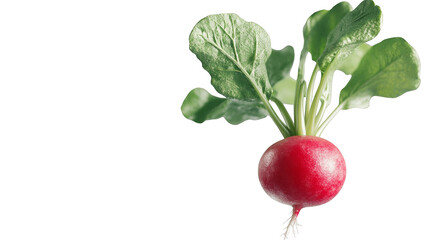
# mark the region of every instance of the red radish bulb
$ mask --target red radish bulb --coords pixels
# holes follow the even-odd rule
[[[285,234],[295,222],[300,210],[305,207],[315,206],[323,204],[329,201],[335,197],[343,186],[346,175],[346,166],[342,155],[336,146],[330,142],[322,138],[313,136],[293,136],[282,140],[274,144],[267,149],[260,160],[258,172],[260,183],[267,194],[274,199],[282,203],[293,206],[293,213]]]

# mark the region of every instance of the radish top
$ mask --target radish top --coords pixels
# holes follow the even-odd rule
[[[239,124],[247,120],[255,120],[270,116],[284,138],[296,135],[311,135],[320,136],[325,128],[339,111],[352,108],[367,108],[370,100],[374,96],[393,98],[418,88],[420,81],[420,65],[417,53],[405,39],[397,37],[387,39],[371,46],[366,43],[376,37],[380,31],[382,14],[380,8],[371,0],[363,0],[354,10],[348,2],[341,2],[330,9],[317,11],[308,18],[303,29],[304,44],[299,56],[297,77],[293,77],[290,73],[295,56],[293,47],[287,46],[280,50],[271,49],[271,39],[263,28],[255,23],[246,21],[236,14],[218,14],[205,17],[196,24],[189,37],[190,49],[202,63],[203,68],[209,72],[214,89],[225,97],[218,97],[201,88],[195,88],[186,97],[181,107],[184,117],[199,123],[223,117],[231,124]],[[332,90],[334,71],[341,71],[351,76],[349,82],[341,91],[337,106],[329,114],[325,114],[332,101]],[[309,53],[315,65],[307,83],[304,68]],[[293,114],[289,113],[285,104],[293,104]]]

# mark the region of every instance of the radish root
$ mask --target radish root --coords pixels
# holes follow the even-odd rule
[[[295,236],[298,231],[297,225],[297,218],[299,213],[301,209],[301,207],[294,206],[293,208],[292,215],[288,220],[289,220],[289,222],[286,228],[286,230],[284,234],[284,240],[288,239],[288,236],[289,234],[291,230],[294,236]]]

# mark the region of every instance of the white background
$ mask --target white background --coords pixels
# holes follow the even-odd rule
[[[271,200],[263,191],[257,179],[257,164],[264,150],[281,137],[271,120],[252,121],[236,126],[229,125],[222,119],[198,125],[184,118],[179,110],[182,100],[190,90],[196,87],[204,87],[213,93],[208,74],[188,48],[188,36],[196,22],[207,15],[224,12],[235,12],[246,20],[258,23],[270,34],[275,50],[291,44],[298,53],[302,45],[302,27],[308,16],[318,10],[331,8],[337,1],[218,0],[214,1],[87,1],[0,1],[0,240],[53,239],[138,239],[235,240],[239,239],[280,240],[291,208]],[[422,63],[421,88],[396,99],[373,98],[369,109],[342,111],[328,127],[323,136],[337,145],[345,157],[348,169],[347,180],[340,194],[328,204],[302,210],[298,220],[301,225],[296,239],[340,240],[369,239],[429,239],[427,228],[429,211],[428,182],[428,91],[426,75],[428,52],[426,32],[427,12],[422,0],[395,1],[379,0],[384,17],[383,29],[373,44],[389,37],[402,36],[418,51]],[[334,89],[338,92],[345,83],[344,76],[339,75]],[[354,7],[361,1],[351,0]],[[296,67],[291,74],[296,76]]]

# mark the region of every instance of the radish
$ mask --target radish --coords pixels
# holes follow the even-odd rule
[[[263,155],[259,163],[258,173],[260,182],[263,188],[268,195],[279,202],[293,206],[292,216],[287,228],[285,236],[292,225],[296,223],[296,219],[299,213],[302,208],[320,205],[329,201],[337,195],[344,183],[346,175],[346,166],[342,155],[335,145],[328,141],[322,138],[313,136],[294,136],[279,141],[268,148]]]
[[[393,98],[418,88],[420,83],[420,62],[416,52],[407,41],[399,37],[386,39],[372,46],[366,43],[378,36],[381,26],[381,9],[371,0],[363,0],[354,10],[348,2],[340,2],[331,9],[317,11],[308,18],[303,29],[304,44],[299,57],[298,71],[296,77],[289,75],[295,59],[294,47],[287,46],[280,50],[272,49],[269,35],[263,28],[255,23],[246,21],[234,13],[209,15],[198,22],[189,35],[189,48],[201,62],[204,69],[210,74],[212,87],[222,96],[215,96],[202,88],[196,88],[190,91],[183,102],[181,108],[183,115],[194,122],[201,123],[207,120],[223,118],[229,123],[236,125],[248,120],[257,120],[270,116],[283,138],[267,149],[260,159],[258,173],[261,186],[270,197],[293,208],[292,217],[287,227],[285,237],[296,222],[297,216],[302,208],[324,204],[334,198],[342,188],[346,177],[346,164],[339,150],[330,142],[320,137],[326,127],[340,111],[355,108],[367,108],[371,98],[375,96]],[[330,109],[335,71],[341,71],[351,77],[340,93],[337,106]],[[314,62],[312,73],[306,78],[305,66],[310,66],[306,61],[309,54]],[[293,115],[288,112],[286,104],[292,105]]]

